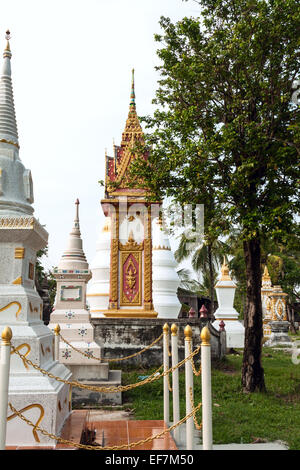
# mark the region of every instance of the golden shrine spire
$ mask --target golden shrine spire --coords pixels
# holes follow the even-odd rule
[[[131,97],[130,106],[134,106],[135,108],[135,96],[134,79],[134,69],[132,69],[132,77],[131,92],[130,99]]]
[[[122,136],[121,147],[127,147],[131,144],[136,140],[142,140],[143,134],[141,126],[136,112],[135,93],[134,73],[134,69],[132,69],[132,77],[131,88],[130,101],[128,117],[126,121],[125,128]]]
[[[142,146],[144,143],[144,134],[136,112],[135,91],[134,68],[132,71],[129,111],[124,130],[122,134],[122,139],[120,145],[113,145],[113,156],[111,157],[106,154],[105,156],[106,162],[106,169],[105,190],[106,196],[115,196],[121,192],[124,196],[124,190],[126,195],[139,196],[143,195],[145,192],[145,188],[141,188],[136,180],[132,181],[129,168],[133,160],[137,159],[137,153],[135,148],[139,142]],[[148,159],[148,151],[146,150],[142,156],[144,159]]]

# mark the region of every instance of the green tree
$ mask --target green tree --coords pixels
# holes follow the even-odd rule
[[[246,284],[245,321],[245,341],[242,371],[242,387],[245,392],[265,391],[264,373],[261,361],[262,335],[261,276],[261,234],[286,244],[286,234],[295,228],[294,214],[299,210],[299,118],[298,107],[294,102],[294,83],[299,77],[299,43],[300,17],[298,0],[199,0],[201,17],[184,19],[174,24],[167,18],[162,17],[160,21],[162,33],[155,36],[159,46],[157,53],[162,63],[158,67],[160,78],[155,100],[156,108],[153,117],[144,118],[150,134],[146,143],[152,147],[148,162],[137,160],[133,167],[134,174],[146,180],[157,201],[169,195],[181,203],[204,203],[208,231],[216,238],[231,226],[239,229],[243,246]]]
[[[201,284],[197,292],[201,291],[202,295],[208,296],[211,300],[210,309],[210,315],[212,316],[214,312],[215,288],[214,288],[217,276],[217,270],[222,262],[224,254],[224,243],[219,240],[213,240],[205,241],[200,246],[196,246],[192,252],[188,248],[188,244],[192,241],[186,237],[185,233],[182,233],[178,247],[174,254],[176,259],[179,263],[188,258],[191,257],[191,266],[196,273],[202,273],[203,279]]]

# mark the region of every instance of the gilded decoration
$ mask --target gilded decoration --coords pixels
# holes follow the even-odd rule
[[[31,350],[31,349],[30,345],[26,343],[23,343],[14,348],[18,351],[21,349],[26,348],[27,350],[24,355],[23,353],[24,359],[22,359],[24,366],[28,371],[29,367],[25,360],[25,359],[29,354]],[[14,352],[12,349],[11,354],[15,353]]]
[[[232,280],[229,273],[229,268],[227,264],[224,255],[224,259],[223,264],[221,268],[221,279],[220,277],[219,281],[230,281]]]
[[[132,230],[129,235],[128,241],[124,244],[122,244],[119,240],[119,250],[122,251],[143,251],[143,242],[141,243],[140,244],[135,241],[133,237]]]
[[[0,307],[0,312],[1,312],[7,309],[12,305],[17,305],[18,309],[16,313],[16,317],[17,319],[21,311],[21,305],[20,303],[16,301],[13,301],[11,302],[5,306],[1,308]]]
[[[129,310],[125,309],[121,309],[101,310],[101,311],[106,318],[156,318],[159,314],[153,310],[148,310],[144,308],[145,309],[133,309]]]
[[[152,249],[151,226],[151,216],[150,207],[148,207],[148,210],[144,217],[144,222],[145,228],[147,225],[147,237],[144,241],[144,306],[151,310],[153,309],[152,302]]]
[[[111,250],[110,273],[110,289],[109,308],[116,308],[118,300],[118,275],[119,253],[119,213],[118,209],[112,216],[112,227]]]
[[[127,252],[123,251],[121,254],[121,276],[120,283],[121,297],[120,306],[141,306],[142,304],[141,286],[142,276],[142,254],[140,251],[134,252]]]
[[[106,156],[106,166],[105,189],[108,194],[113,195],[118,195],[118,191],[116,191],[119,187],[123,190],[128,188],[132,185],[133,181],[129,179],[129,174],[128,169],[130,166],[132,161],[136,159],[134,148],[137,143],[144,144],[144,135],[136,111],[134,83],[134,71],[132,71],[131,102],[130,100],[129,111],[124,130],[122,134],[121,146],[113,145],[113,157]],[[138,183],[139,188],[145,195],[145,189],[142,189],[143,181],[140,179],[135,178],[134,183]],[[129,193],[134,195],[134,190]],[[147,158],[146,154],[143,158]]]
[[[23,412],[31,409],[36,408],[40,410],[40,415],[38,419],[35,424],[35,426],[33,429],[33,435],[36,442],[40,442],[40,440],[37,432],[36,429],[40,424],[45,414],[43,406],[39,404],[33,404],[25,407],[20,410],[19,411],[18,409],[19,413],[23,413]],[[15,413],[13,413],[13,414],[7,417],[7,421],[9,421],[13,419],[14,417],[19,416]]]
[[[23,259],[25,254],[25,248],[21,247],[16,247],[15,250],[15,259]]]

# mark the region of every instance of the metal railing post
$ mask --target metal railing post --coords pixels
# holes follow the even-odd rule
[[[177,423],[180,419],[180,412],[179,389],[179,369],[177,368],[173,370],[172,375],[173,402],[173,424]],[[171,329],[171,333],[172,333],[171,337],[172,353],[172,369],[178,364],[178,328],[176,324],[172,324]],[[174,438],[176,442],[179,442],[180,430],[180,425],[174,429]]]
[[[202,375],[201,373],[202,381],[202,432],[203,450],[212,450],[212,444],[213,440],[212,435],[212,409],[211,386],[211,352],[210,335],[207,325],[202,330],[200,335],[201,339],[201,359]]]
[[[163,385],[164,407],[164,420],[167,426],[170,420],[169,401],[168,375],[165,375],[163,379]],[[163,328],[163,366],[164,372],[169,369],[169,364],[168,343],[169,327],[167,323],[166,322]]]
[[[60,333],[60,328],[59,324],[57,324],[54,329],[55,339],[55,346],[54,344],[55,352],[55,360],[59,361],[59,353]]]
[[[0,450],[5,450],[6,437],[7,417],[8,398],[9,382],[10,363],[12,331],[10,327],[6,326],[2,332],[1,350],[0,373]]]
[[[191,359],[185,362],[185,378],[186,400],[186,415],[192,412],[192,406],[191,397],[193,400],[193,371],[191,363]],[[194,444],[194,425],[193,416],[192,416],[186,420],[186,450],[193,450]],[[192,328],[188,325],[184,328],[185,342],[185,358],[187,358],[192,350]]]

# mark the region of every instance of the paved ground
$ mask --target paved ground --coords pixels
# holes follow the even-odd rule
[[[241,444],[237,443],[217,445],[213,445],[213,450],[288,450],[288,447],[283,443],[279,441],[274,442],[250,444]],[[128,420],[133,418],[133,413],[128,412],[123,410],[90,410],[88,420],[93,422],[107,420]],[[185,423],[180,426],[179,439],[176,443],[179,450],[186,450],[185,433]],[[203,445],[199,444],[200,440],[200,432],[195,429],[194,440],[194,450],[202,450],[202,446]],[[169,422],[169,426],[173,425]],[[171,434],[174,438],[172,431]]]
[[[274,442],[246,444],[241,444],[237,443],[217,445],[213,445],[213,450],[275,450],[288,450],[288,447],[283,443],[279,441]],[[180,426],[179,441],[175,441],[179,450],[186,450],[185,423]],[[199,443],[201,435],[199,431],[195,430],[194,437],[194,450],[202,450],[202,445]],[[170,422],[169,425],[173,425]],[[173,432],[170,433],[173,435]]]

